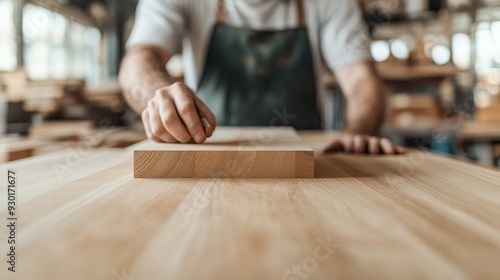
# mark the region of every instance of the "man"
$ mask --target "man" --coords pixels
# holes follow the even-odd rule
[[[214,128],[218,125],[251,126],[293,126],[298,129],[321,129],[321,87],[320,78],[325,68],[333,70],[347,99],[346,128],[331,144],[327,151],[343,151],[351,153],[395,154],[400,151],[388,139],[380,139],[378,135],[383,119],[386,100],[382,84],[374,69],[369,50],[369,42],[356,1],[349,0],[140,0],[135,24],[127,46],[128,51],[121,68],[120,79],[127,100],[134,110],[141,113],[146,132],[149,138],[159,142],[178,143],[194,142],[203,143],[212,133],[204,131],[204,124]],[[183,51],[186,83],[172,83],[165,69],[165,65],[173,55]]]

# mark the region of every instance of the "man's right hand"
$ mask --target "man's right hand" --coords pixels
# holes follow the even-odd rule
[[[155,93],[154,97],[150,99],[146,108],[142,113],[142,119],[148,138],[157,142],[178,143],[187,143],[191,142],[202,143],[206,140],[206,138],[211,136],[212,132],[216,125],[215,117],[208,107],[183,83],[174,83],[172,85],[158,89]],[[201,118],[205,118],[210,124],[212,128],[205,131]]]

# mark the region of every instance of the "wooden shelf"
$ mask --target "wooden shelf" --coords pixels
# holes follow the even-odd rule
[[[445,133],[450,134],[454,132],[454,130],[449,123],[441,122],[429,122],[425,123],[418,123],[411,126],[402,126],[390,124],[385,124],[382,130],[384,135],[403,135],[407,137],[426,137],[430,136],[437,131],[441,133]]]
[[[426,65],[409,67],[395,66],[384,65],[379,63],[376,67],[381,77],[386,81],[404,81],[411,80],[434,79],[444,78],[453,76],[459,74],[464,73],[468,73],[469,70],[463,70],[458,68],[453,65],[445,65],[441,66],[435,65]],[[332,75],[328,75],[323,78],[323,82],[327,85],[336,85],[338,80]]]
[[[497,122],[467,122],[462,125],[459,129],[457,135],[459,139],[463,141],[467,140],[478,141],[500,141],[500,124]]]

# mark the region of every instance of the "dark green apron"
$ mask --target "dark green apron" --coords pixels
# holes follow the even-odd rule
[[[297,0],[299,27],[281,31],[258,31],[230,26],[224,23],[226,13],[224,0],[219,0],[217,14],[217,22],[214,27],[206,59],[205,68],[197,92],[198,96],[203,100],[216,116],[218,125],[229,126],[292,126],[298,129],[321,129],[321,119],[317,108],[314,66],[308,33],[306,26],[302,0]]]

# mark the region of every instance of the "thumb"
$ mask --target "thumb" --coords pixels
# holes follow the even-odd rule
[[[342,143],[339,139],[335,139],[328,147],[324,149],[323,153],[326,154],[331,153],[342,152],[344,151],[344,147]]]

